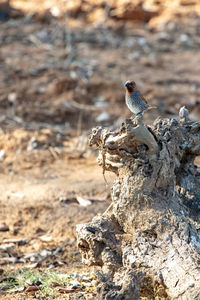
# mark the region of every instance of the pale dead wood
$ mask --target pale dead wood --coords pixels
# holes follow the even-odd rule
[[[142,118],[135,119],[133,122],[127,119],[116,133],[101,127],[93,129],[89,141],[90,145],[96,146],[99,150],[98,162],[104,170],[114,172],[117,176],[112,188],[112,203],[103,215],[96,216],[90,223],[77,225],[78,245],[81,252],[83,262],[89,265],[101,266],[105,275],[108,280],[99,284],[99,299],[110,299],[114,294],[115,299],[137,299],[141,296],[153,297],[157,294],[164,299],[200,299],[200,274],[199,270],[200,252],[199,222],[200,218],[200,171],[194,164],[194,158],[200,154],[200,122],[191,122],[182,110],[180,114],[180,122],[174,119],[157,119],[152,129],[145,125]]]

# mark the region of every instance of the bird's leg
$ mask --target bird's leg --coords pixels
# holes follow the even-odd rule
[[[132,121],[136,116],[136,114],[133,114],[130,118]]]
[[[132,115],[130,119],[132,120],[136,118],[134,117],[141,116],[143,115],[143,111],[142,111],[140,112],[139,112],[135,114]]]

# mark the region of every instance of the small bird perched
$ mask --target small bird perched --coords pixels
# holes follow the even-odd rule
[[[149,106],[146,99],[142,96],[140,92],[137,88],[136,83],[133,81],[128,81],[125,83],[126,93],[125,98],[126,104],[132,113],[134,113],[134,114],[131,118],[132,120],[135,116],[139,115],[142,115],[144,111],[148,109],[149,107]]]

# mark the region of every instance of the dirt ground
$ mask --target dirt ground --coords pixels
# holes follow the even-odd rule
[[[81,264],[81,260],[76,243],[76,224],[86,222],[95,215],[104,211],[110,204],[110,189],[114,177],[106,173],[107,187],[101,169],[97,164],[95,152],[87,146],[87,138],[92,127],[101,125],[117,128],[130,114],[124,103],[124,82],[129,79],[134,79],[151,105],[158,108],[146,113],[145,120],[150,124],[158,117],[177,117],[179,108],[184,105],[188,108],[192,119],[200,119],[200,16],[200,7],[197,1],[176,1],[177,5],[172,5],[173,1],[137,1],[137,8],[129,6],[128,1],[121,1],[120,7],[106,6],[100,1],[61,1],[12,0],[9,5],[0,3],[0,175],[0,246],[12,244],[11,250],[0,248],[0,271],[3,275],[6,270],[18,269],[36,264],[41,257],[36,255],[44,250],[52,252],[64,244],[56,256],[48,256],[35,268],[49,268],[65,272],[90,270]],[[2,290],[1,299],[29,299],[22,291],[12,296]]]

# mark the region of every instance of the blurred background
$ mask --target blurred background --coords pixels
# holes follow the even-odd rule
[[[75,266],[81,261],[76,248],[75,224],[92,219],[93,215],[104,210],[110,203],[110,187],[105,185],[101,168],[96,165],[96,154],[87,147],[87,137],[92,127],[102,125],[115,129],[131,114],[124,103],[124,82],[129,79],[136,81],[141,91],[152,106],[158,106],[157,110],[149,111],[145,117],[149,125],[158,117],[172,117],[176,118],[180,107],[184,105],[189,109],[191,120],[200,120],[200,2],[196,0],[72,0],[11,0],[0,2],[0,168],[1,176],[0,181],[1,205],[2,209],[0,213],[2,240],[14,238],[26,238],[26,242],[11,253],[3,252],[0,257],[5,266],[10,267],[9,256],[21,260],[21,264],[25,265],[30,263],[27,253],[55,249],[62,241],[67,241],[65,249],[60,254],[60,260],[65,267]],[[43,266],[60,267],[58,262],[54,258],[44,261]],[[110,185],[113,178],[106,174],[107,179]],[[41,235],[47,237],[46,241],[41,239]],[[78,258],[73,261],[72,256]],[[32,258],[34,262],[38,259]]]

